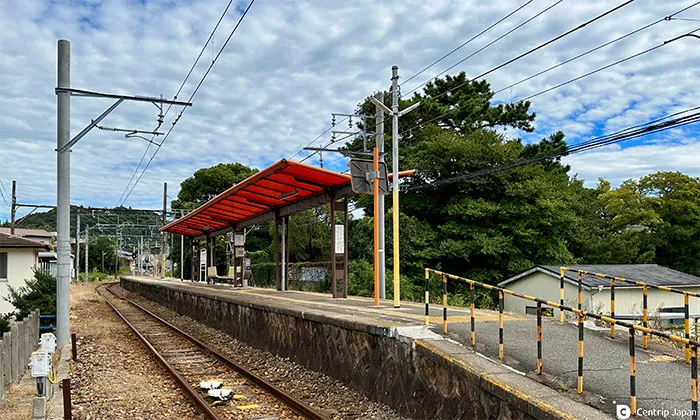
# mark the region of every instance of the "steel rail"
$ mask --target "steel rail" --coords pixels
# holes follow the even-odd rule
[[[139,339],[151,352],[160,363],[167,370],[189,397],[206,417],[213,420],[220,420],[221,418],[199,394],[187,381],[187,380],[178,373],[163,357],[143,335],[126,318],[109,300],[105,299],[105,301],[124,322],[134,333]],[[108,291],[114,294],[108,287]]]
[[[118,298],[127,302],[168,327],[193,343],[207,354],[215,358],[222,363],[236,371],[249,380],[300,415],[308,419],[315,420],[329,420],[329,418],[293,396],[254,373],[240,365],[226,356],[213,349],[203,342],[194,337],[145,308],[129,299],[119,295],[108,287],[105,289]]]

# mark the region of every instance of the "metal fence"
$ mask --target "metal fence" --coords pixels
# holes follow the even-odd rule
[[[584,341],[584,322],[585,318],[597,319],[608,324],[621,326],[628,329],[629,337],[630,379],[630,408],[632,413],[636,413],[636,374],[635,337],[637,331],[687,345],[690,353],[691,381],[691,398],[692,420],[698,420],[697,349],[700,343],[691,339],[612,318],[613,317],[583,311],[580,307],[582,302],[580,285],[578,302],[579,308],[570,307],[563,304],[563,293],[561,303],[549,301],[507,289],[479,282],[455,275],[428,268],[425,268],[425,324],[429,327],[429,282],[431,273],[442,277],[443,291],[443,333],[447,334],[448,309],[447,304],[447,279],[469,283],[472,297],[470,320],[471,326],[471,345],[475,346],[476,341],[475,330],[474,287],[479,287],[489,290],[498,292],[499,346],[499,359],[503,360],[504,354],[503,316],[505,294],[532,301],[537,303],[537,375],[541,374],[543,369],[542,358],[542,305],[558,309],[562,312],[570,312],[577,315],[578,321],[578,364],[577,391],[580,395],[583,391]]]
[[[672,293],[680,294],[684,296],[684,335],[686,339],[690,339],[690,323],[689,296],[700,298],[700,294],[688,291],[659,285],[655,285],[644,282],[598,273],[594,273],[584,270],[573,269],[566,267],[560,267],[560,303],[563,304],[564,294],[564,276],[566,271],[577,272],[579,310],[581,307],[581,298],[582,280],[584,275],[593,276],[610,280],[610,316],[615,319],[615,283],[619,282],[637,285],[642,287],[642,304],[643,308],[642,317],[642,325],[648,328],[648,288],[652,288]],[[691,352],[690,345],[685,343],[685,363],[689,365],[691,358]],[[648,349],[648,335],[645,331],[643,335],[643,348]],[[615,335],[615,324],[610,324],[610,334],[613,339]],[[563,321],[563,312],[560,312],[560,320]]]

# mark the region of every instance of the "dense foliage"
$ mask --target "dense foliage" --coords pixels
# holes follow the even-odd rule
[[[429,83],[422,92],[400,103],[401,109],[421,100],[422,106],[402,118],[402,127],[410,127],[400,137],[401,167],[418,169],[417,175],[404,182],[401,205],[402,298],[420,298],[424,266],[429,266],[493,284],[537,264],[603,263],[656,263],[700,276],[700,180],[677,172],[660,172],[635,180],[628,180],[615,189],[601,178],[593,189],[588,187],[557,159],[542,160],[538,163],[453,182],[453,177],[566,149],[565,133],[557,132],[535,144],[524,144],[520,139],[505,134],[515,129],[531,133],[535,119],[528,102],[492,105],[493,94],[487,81],[469,82],[463,73]],[[358,295],[371,295],[373,272],[373,218],[371,196],[355,197],[356,208],[364,209],[365,216],[351,221],[349,241],[351,261],[349,268],[349,292]],[[330,250],[330,222],[327,206],[293,216],[290,221],[290,262],[328,262]],[[196,206],[255,172],[239,164],[221,164],[200,170],[182,183],[183,189],[173,205]],[[274,227],[269,224],[258,228],[248,240],[248,251],[254,251],[254,263],[269,264],[274,254],[272,239]],[[371,118],[374,114],[374,105],[365,101],[358,105],[359,111]],[[392,244],[391,205],[387,209],[386,242]],[[453,304],[468,303],[462,290],[455,290]],[[363,148],[362,139],[356,139],[345,146],[352,151]],[[390,124],[385,124],[385,150],[391,147]],[[477,297],[482,306],[490,306],[490,296],[485,292]],[[387,245],[387,269],[392,267],[392,247]],[[437,94],[453,87],[449,95]],[[384,93],[387,104],[391,95]]]
[[[18,288],[8,286],[9,295],[5,299],[13,305],[16,309],[15,313],[18,320],[22,319],[35,309],[39,309],[41,314],[56,314],[56,281],[55,277],[48,273],[36,269],[34,273],[34,278],[26,280],[26,285]]]

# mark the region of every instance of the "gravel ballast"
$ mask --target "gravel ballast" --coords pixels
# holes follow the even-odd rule
[[[149,300],[120,288],[115,288],[115,290],[212,347],[241,365],[300,399],[319,409],[334,419],[405,419],[385,405],[374,402],[335,379],[320,373],[308,369],[286,358],[282,358],[265,351],[251,347],[217,330],[201,324],[187,317],[179,316],[175,312]]]

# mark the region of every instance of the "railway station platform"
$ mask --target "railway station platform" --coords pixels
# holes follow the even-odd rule
[[[414,418],[498,418],[595,419],[605,417],[602,413],[493,360],[473,352],[471,348],[423,327],[422,305],[405,303],[401,309],[394,309],[391,302],[385,302],[378,308],[373,308],[371,299],[362,298],[334,299],[324,294],[252,288],[245,290],[233,289],[227,286],[146,278],[122,277],[122,287],[169,307],[179,313],[221,330],[246,343],[293,360],[310,368],[330,375],[376,400],[385,403]],[[494,312],[478,311],[479,327],[497,325],[497,316]],[[454,322],[467,316],[467,312],[460,308],[452,313]],[[524,322],[527,316],[506,316],[507,323]],[[441,315],[436,307],[432,321],[437,322]]]
[[[393,308],[392,301],[382,301],[380,307],[374,307],[372,298],[352,297],[337,300],[326,294],[256,288],[242,289],[172,279],[156,280],[149,277],[121,277],[121,286],[207,325],[219,329],[248,344],[291,359],[310,368],[332,376],[377,401],[390,405],[405,415],[418,418],[587,419],[613,418],[617,404],[626,404],[629,398],[628,343],[622,335],[614,340],[607,337],[608,331],[586,331],[586,357],[584,367],[584,394],[576,393],[578,329],[572,324],[562,324],[548,317],[543,324],[543,375],[536,375],[536,317],[524,314],[504,313],[504,359],[499,361],[498,312],[476,309],[476,346],[470,346],[470,308],[448,308],[448,335],[442,333],[442,307],[431,305],[429,329],[424,327],[424,304],[403,302],[401,308]],[[637,350],[637,391],[639,408],[660,410],[668,418],[687,418],[690,404],[685,385],[690,381],[689,367],[678,360],[673,350],[653,343],[649,351]]]

